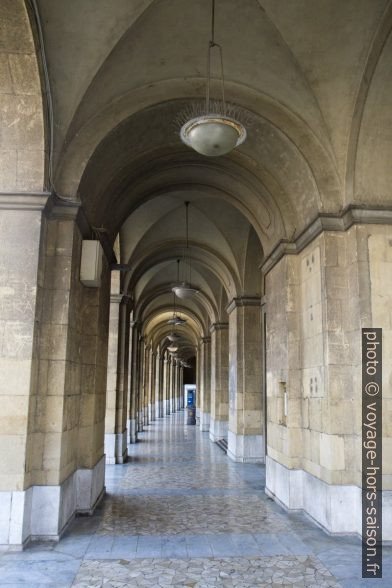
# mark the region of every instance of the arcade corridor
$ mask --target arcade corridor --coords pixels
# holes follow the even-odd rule
[[[139,443],[129,446],[129,463],[106,466],[106,496],[92,517],[78,517],[70,530],[58,544],[34,544],[23,552],[5,552],[0,555],[0,586],[24,586],[88,587],[185,586],[189,587],[234,586],[248,587],[284,585],[330,587],[335,586],[354,587],[370,585],[360,579],[360,545],[358,539],[330,537],[311,523],[302,515],[288,514],[265,495],[263,488],[264,466],[234,463],[196,427],[185,426],[185,412],[181,411],[154,422],[141,434]],[[384,547],[384,580],[375,582],[381,586],[391,586],[392,564],[391,547]]]

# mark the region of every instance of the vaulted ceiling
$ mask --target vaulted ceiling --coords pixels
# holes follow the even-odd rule
[[[247,142],[229,155],[217,158],[200,157],[179,141],[180,118],[204,95],[211,0],[38,0],[53,106],[53,187],[60,196],[81,201],[91,224],[106,227],[113,242],[119,234],[121,260],[133,269],[124,276],[123,289],[135,296],[135,310],[149,323],[151,333],[159,333],[171,304],[170,286],[176,281],[176,259],[181,256],[184,243],[184,200],[190,201],[192,255],[194,259],[194,278],[201,293],[197,300],[184,306],[189,312],[189,341],[196,332],[207,334],[210,323],[227,319],[224,307],[233,296],[260,295],[259,263],[281,239],[294,239],[319,212],[336,213],[349,203],[385,205],[390,203],[392,112],[391,105],[392,88],[391,1],[379,0],[216,0],[216,39],[223,45],[227,96],[247,128]]]

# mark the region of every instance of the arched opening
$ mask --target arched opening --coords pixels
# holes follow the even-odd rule
[[[303,511],[330,533],[360,533],[361,465],[358,441],[361,427],[360,353],[362,329],[381,325],[387,354],[392,340],[388,286],[391,282],[390,122],[391,8],[384,2],[331,1],[328,6],[300,0],[299,6],[267,0],[228,0],[216,3],[220,42],[225,49],[225,96],[247,129],[247,141],[223,157],[204,157],[182,143],[179,132],[183,116],[196,110],[205,90],[205,53],[211,0],[145,0],[108,3],[5,0],[0,7],[0,154],[0,393],[5,417],[0,415],[0,443],[6,457],[0,469],[0,544],[19,546],[36,539],[60,539],[80,513],[92,515],[98,542],[135,544],[135,559],[146,552],[145,536],[154,534],[159,554],[167,553],[161,535],[189,534],[173,553],[192,554],[197,543],[206,558],[220,556],[218,535],[224,534],[230,557],[239,553],[240,539],[247,546],[241,556],[267,550],[262,534],[291,534],[293,518],[281,509]],[[385,465],[383,496],[387,514],[383,537],[391,538],[389,464]],[[184,280],[197,290],[193,297],[173,299],[173,287]],[[196,426],[185,422],[189,386],[195,391]],[[297,552],[280,536],[278,557]],[[384,430],[387,456],[390,448],[388,395]],[[305,532],[297,542],[309,556]],[[84,268],[97,270],[91,280],[83,277]],[[189,208],[189,235],[185,227],[185,202]],[[384,368],[384,383],[389,387],[391,372]],[[212,93],[217,93],[217,74],[213,71]],[[169,323],[175,314],[180,324]]]

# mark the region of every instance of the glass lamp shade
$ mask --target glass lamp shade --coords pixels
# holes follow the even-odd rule
[[[178,351],[178,346],[174,345],[170,345],[168,348],[168,351],[172,353],[174,353]]]
[[[168,341],[174,342],[179,340],[180,338],[180,336],[174,332],[172,332],[166,337],[170,340]]]
[[[168,324],[176,326],[181,326],[187,323],[186,319],[184,319],[177,315],[175,315],[175,316],[167,321],[167,325]]]
[[[211,114],[191,119],[184,124],[181,130],[181,138],[183,142],[199,153],[206,156],[220,156],[228,153],[245,141],[246,137],[246,131],[242,124],[234,119],[228,117]]]
[[[184,283],[178,285],[174,287],[173,288],[172,290],[178,298],[183,299],[189,299],[194,297],[198,292],[198,290],[194,288],[192,288],[190,284],[183,282]]]

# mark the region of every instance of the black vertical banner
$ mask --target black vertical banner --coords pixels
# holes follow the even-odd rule
[[[382,578],[382,329],[378,328],[362,329],[362,578]]]

